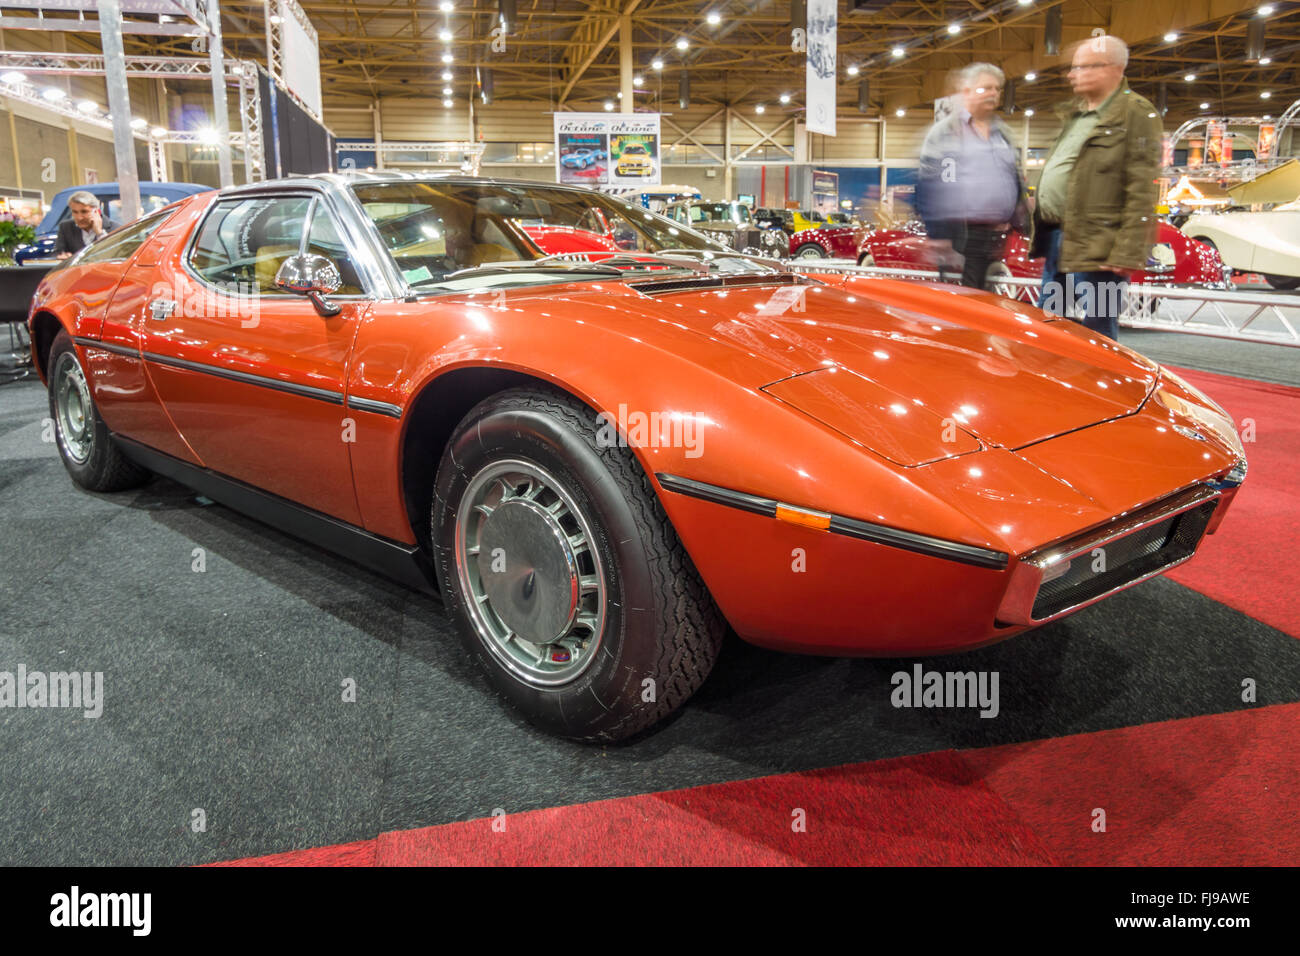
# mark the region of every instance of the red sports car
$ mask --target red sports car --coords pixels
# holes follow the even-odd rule
[[[29,314],[35,363],[47,386],[59,452],[75,484],[100,493],[127,489],[158,473],[422,588],[436,589],[495,689],[541,727],[584,740],[617,740],[653,725],[688,699],[710,672],[727,626],[757,644],[805,653],[896,656],[957,651],[1004,639],[1082,608],[1187,560],[1222,519],[1245,476],[1246,461],[1232,421],[1211,399],[1144,357],[1023,304],[974,290],[855,276],[809,277],[730,251],[607,196],[567,187],[466,178],[426,179],[357,174],[284,180],[201,194],[119,229],[44,278]],[[540,254],[524,224],[591,210],[634,236],[633,249],[586,263]]]
[[[1135,276],[1132,281],[1140,283],[1183,284],[1222,287],[1229,283],[1231,273],[1214,247],[1190,238],[1168,223],[1160,222],[1146,269]],[[901,269],[932,270],[925,252],[926,232],[922,223],[912,221],[902,228],[876,232],[863,238],[856,252],[858,264]],[[1028,259],[1028,243],[1021,233],[1013,231],[1008,233],[1003,258],[990,268],[987,280],[990,284],[1007,277],[1041,279],[1044,259]]]

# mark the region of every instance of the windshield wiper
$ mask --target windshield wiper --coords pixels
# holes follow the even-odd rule
[[[617,253],[606,256],[593,265],[613,267],[612,264],[617,263],[628,268],[619,268],[614,271],[621,273],[632,271],[653,270],[662,263],[682,269],[700,273],[709,271],[699,260],[675,258],[660,251],[653,252]],[[601,253],[563,253],[547,256],[535,261],[540,263],[550,261],[583,262],[590,260],[573,258]]]

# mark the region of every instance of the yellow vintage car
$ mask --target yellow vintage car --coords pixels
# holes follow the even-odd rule
[[[655,169],[655,163],[644,144],[638,143],[632,143],[625,146],[622,150],[616,164],[616,174],[620,176],[647,176],[652,175]]]

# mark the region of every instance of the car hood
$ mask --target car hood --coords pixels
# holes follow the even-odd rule
[[[647,339],[642,328],[633,334],[772,396],[899,465],[916,466],[991,446],[1014,449],[1138,410],[1157,381],[1159,367],[1127,349],[1092,343],[1075,323],[1046,322],[1038,311],[982,293],[971,295],[956,289],[871,280],[873,294],[825,285],[778,285],[640,294],[619,311],[654,321],[659,335]]]

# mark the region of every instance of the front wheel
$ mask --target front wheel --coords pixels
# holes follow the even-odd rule
[[[825,258],[826,254],[822,247],[814,243],[805,243],[798,248],[795,253],[795,258],[808,259],[818,259]]]
[[[1282,290],[1294,290],[1300,287],[1300,277],[1286,276],[1280,276],[1268,274],[1264,274],[1264,278],[1273,289]]]
[[[150,473],[127,459],[115,444],[94,403],[86,375],[68,332],[61,330],[54,339],[47,360],[49,405],[58,449],[66,469],[77,484],[90,491],[111,492],[136,487],[149,479]]]
[[[432,508],[432,531],[438,576],[450,615],[496,691],[534,723],[552,733],[587,741],[612,741],[628,737],[666,717],[695,692],[711,670],[724,636],[724,622],[630,449],[605,440],[597,415],[563,393],[517,388],[489,398],[472,410],[455,431],[439,465]]]

